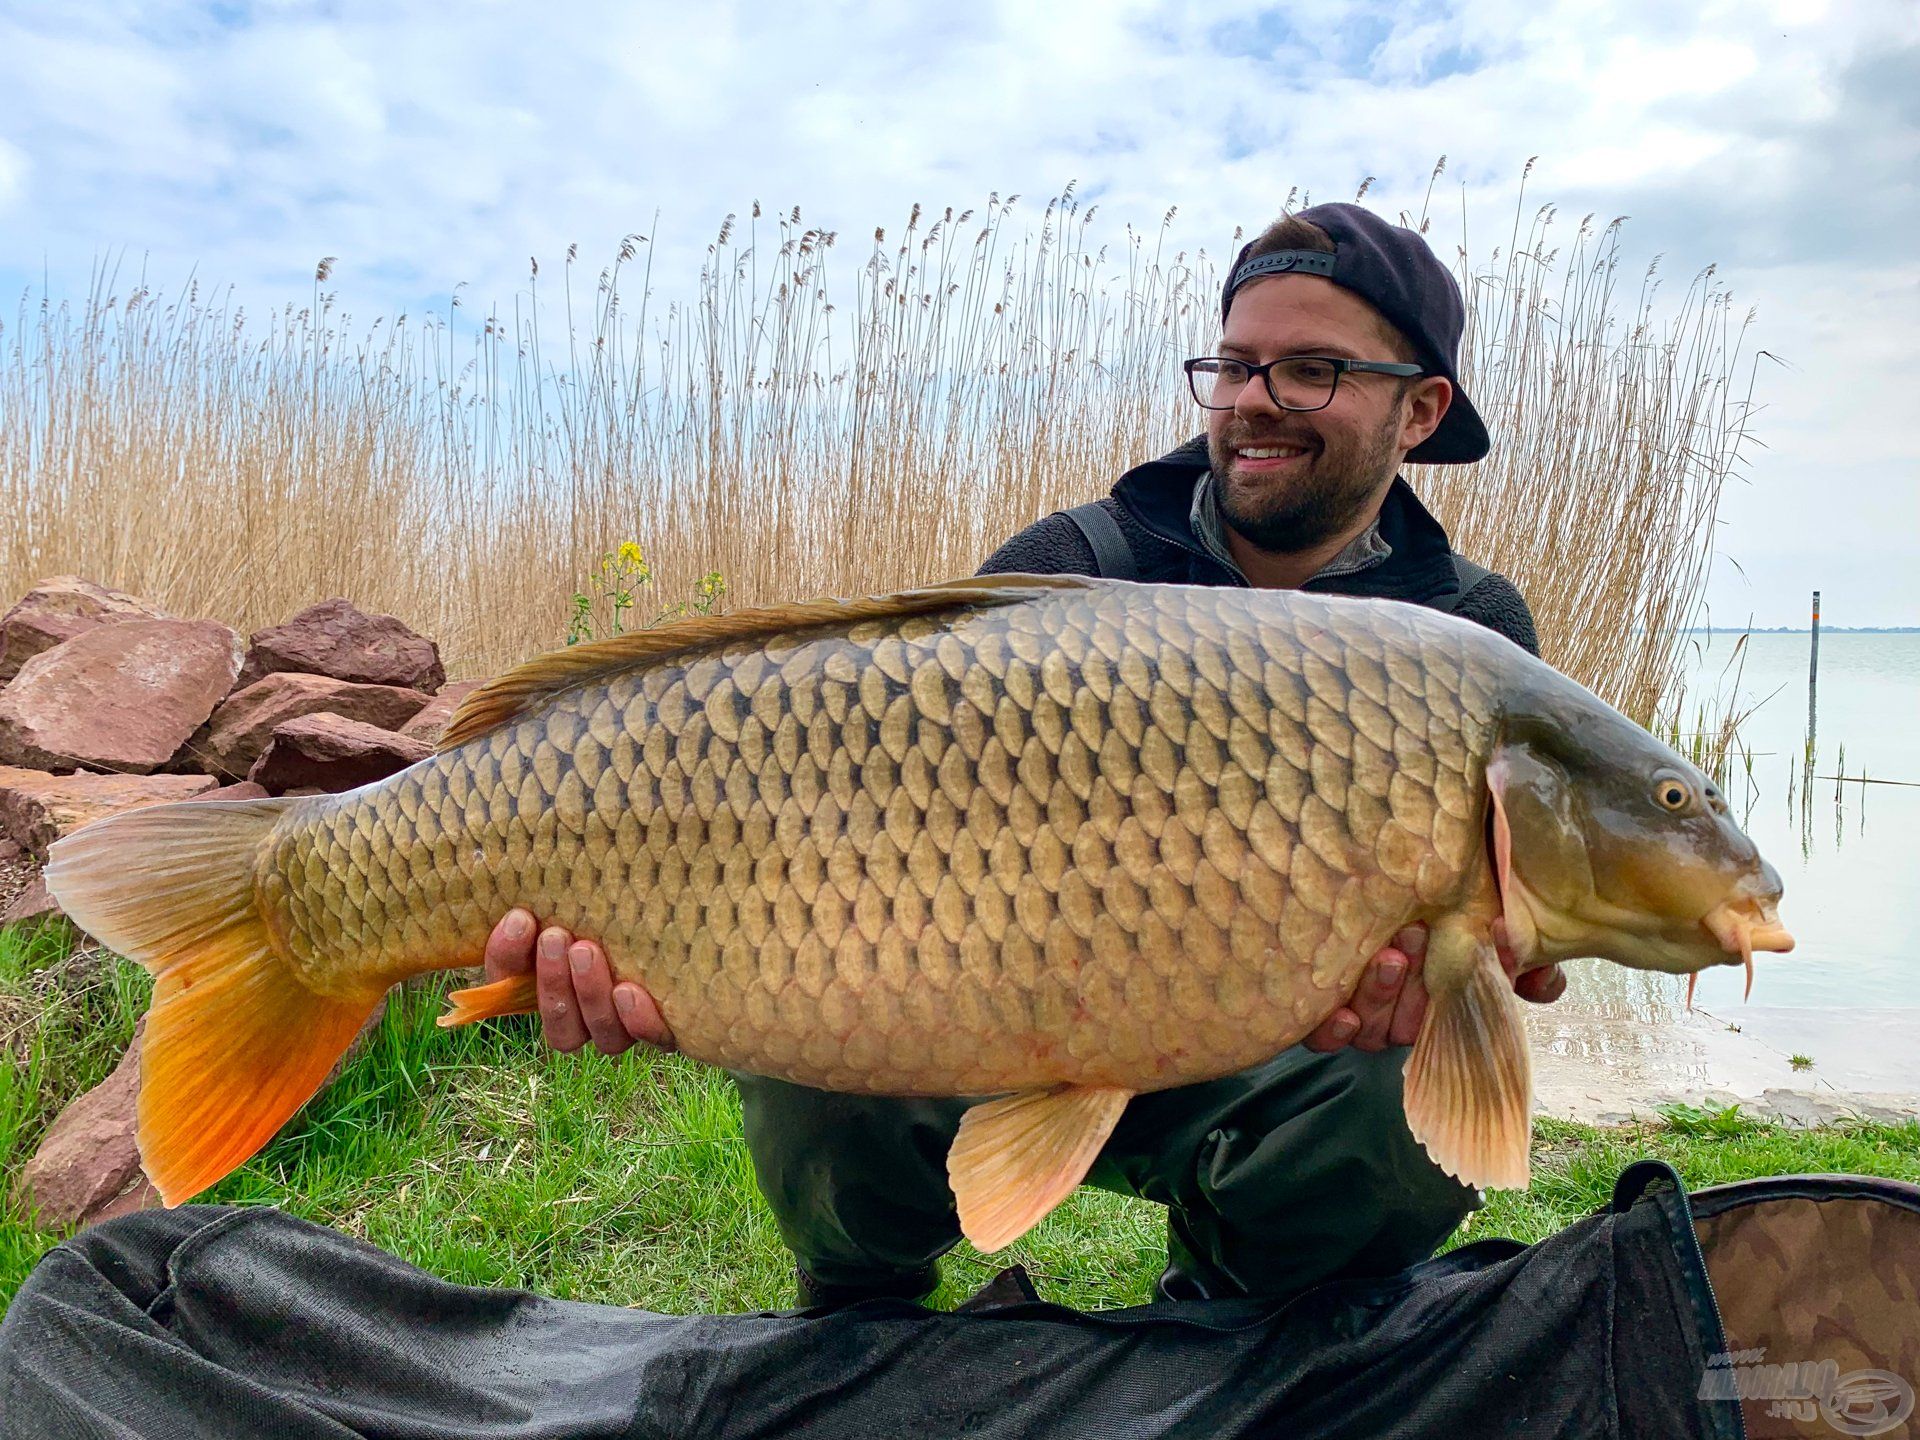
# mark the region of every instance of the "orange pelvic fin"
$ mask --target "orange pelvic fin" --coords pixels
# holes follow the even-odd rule
[[[1409,1128],[1440,1168],[1469,1185],[1484,1188],[1525,1188],[1530,1176],[1531,1092],[1530,1060],[1516,998],[1491,941],[1461,920],[1444,920],[1434,927],[1423,969],[1430,996],[1427,1014],[1406,1067],[1403,1097]]]
[[[144,1169],[169,1206],[187,1201],[246,1161],[313,1095],[374,1009],[385,987],[375,984],[348,996],[312,990],[278,947],[256,901],[256,868],[271,831],[292,800],[169,804],[127,812],[83,828],[53,846],[45,878],[58,903],[87,932],[151,970],[156,980],[141,1051],[136,1135]]]
[[[993,1252],[1021,1237],[1070,1194],[1085,1176],[1133,1093],[1122,1089],[1070,1086],[1055,1090],[1028,1092],[973,1106],[963,1116],[947,1162],[963,1233],[981,1252]]]
[[[436,1023],[443,1028],[452,1028],[495,1017],[536,1012],[538,1008],[537,981],[533,973],[525,973],[486,984],[450,992],[447,996],[450,1008],[438,1017]]]

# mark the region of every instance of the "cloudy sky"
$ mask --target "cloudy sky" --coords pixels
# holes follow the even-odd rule
[[[1179,239],[1217,251],[1236,224],[1262,225],[1296,184],[1320,199],[1348,199],[1367,175],[1381,210],[1418,209],[1436,155],[1449,156],[1436,211],[1506,218],[1526,157],[1540,156],[1527,191],[1571,214],[1628,215],[1632,253],[1682,277],[1713,261],[1738,301],[1759,308],[1750,343],[1781,358],[1758,371],[1758,447],[1724,509],[1712,601],[1719,623],[1798,624],[1817,585],[1831,624],[1920,624],[1920,32],[1914,0],[1407,0],[1206,6],[1126,0],[983,3],[542,3],[286,0],[266,4],[0,0],[0,287],[76,293],[95,257],[123,251],[163,283],[193,272],[235,286],[252,305],[306,296],[317,257],[337,255],[340,297],[358,315],[417,306],[460,282],[509,304],[531,255],[556,259],[570,241],[598,265],[630,230],[654,232],[670,255],[696,255],[722,216],[759,200],[849,233],[900,222],[910,204],[978,206],[990,191],[1051,195],[1072,178],[1111,222],[1153,226],[1177,204]]]

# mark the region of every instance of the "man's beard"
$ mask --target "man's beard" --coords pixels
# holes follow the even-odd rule
[[[1223,520],[1258,549],[1279,554],[1299,553],[1316,547],[1353,528],[1396,471],[1399,455],[1394,443],[1401,425],[1401,406],[1396,403],[1388,420],[1360,445],[1334,448],[1319,434],[1259,434],[1239,424],[1208,444],[1216,494]],[[1282,478],[1237,477],[1230,469],[1237,448],[1292,444],[1319,449],[1303,472]]]

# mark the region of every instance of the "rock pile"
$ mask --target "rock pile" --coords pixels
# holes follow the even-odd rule
[[[380,778],[422,757],[471,683],[448,687],[437,646],[393,617],[363,613],[345,599],[326,600],[248,638],[215,621],[174,618],[146,602],[77,577],[55,577],[38,585],[0,619],[0,775],[0,833],[42,859],[47,844],[81,823],[133,805],[180,799],[247,780],[273,794],[345,790]]]
[[[458,703],[478,682],[448,685],[437,646],[393,617],[362,612],[345,599],[328,599],[248,638],[215,621],[176,618],[140,599],[74,576],[45,579],[0,618],[0,924],[36,924],[59,913],[37,873],[51,843],[92,820],[140,806],[203,799],[235,800],[346,791],[384,778],[428,756]],[[157,1200],[131,1158],[137,1043],[110,1079],[72,1104],[53,1126],[14,1187],[14,1203],[49,1228],[88,1223]]]

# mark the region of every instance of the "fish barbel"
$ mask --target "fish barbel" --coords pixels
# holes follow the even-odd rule
[[[604,943],[618,977],[645,985],[687,1055],[824,1089],[882,1094],[997,1096],[968,1110],[948,1162],[965,1232],[987,1250],[1021,1235],[1079,1182],[1131,1095],[1237,1072],[1300,1040],[1348,997],[1370,958],[1408,923],[1427,922],[1429,1013],[1405,1072],[1408,1124],[1442,1167],[1476,1186],[1525,1185],[1531,1110],[1527,1047],[1489,929],[1502,915],[1523,967],[1583,954],[1682,973],[1792,945],[1776,916],[1780,885],[1699,771],[1580,687],[1489,630],[1409,604],[1269,591],[1002,575],[879,597],[749,610],[580,645],[521,665],[467,698],[430,759],[346,795],[149,807],[90,825],[52,848],[48,887],[74,921],[157,976],[142,1056],[138,1136],[145,1169],[170,1205],[195,1195],[253,1154],[311,1096],[386,990],[415,973],[477,964],[492,924],[514,906]],[[531,976],[454,992],[447,1024],[536,1009]]]

